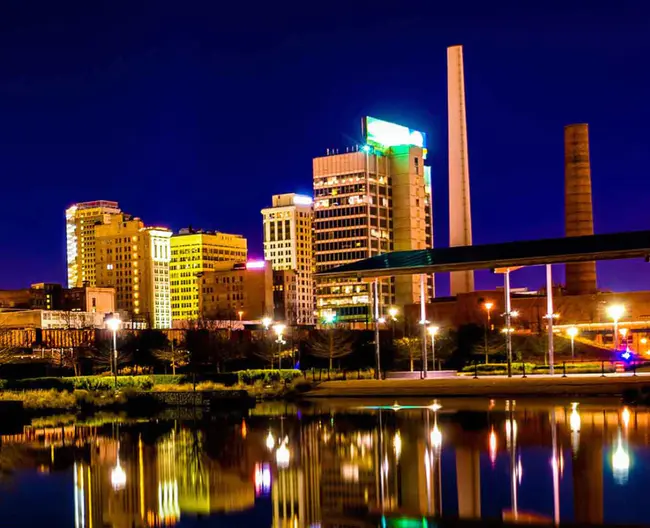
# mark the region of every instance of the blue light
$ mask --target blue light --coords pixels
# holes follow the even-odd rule
[[[621,355],[621,356],[624,360],[629,361],[632,356],[631,351],[630,353],[629,349],[626,349]]]
[[[362,147],[362,151],[367,152],[365,153],[370,152],[371,148],[369,145],[365,145]]]

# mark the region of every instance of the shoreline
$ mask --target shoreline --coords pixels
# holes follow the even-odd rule
[[[623,397],[630,401],[637,401],[650,397],[650,375],[644,374],[635,375],[625,374],[602,377],[598,375],[575,375],[564,378],[559,375],[537,375],[526,378],[512,378],[492,376],[475,379],[463,377],[447,378],[370,380],[324,381],[302,395],[305,399],[330,398],[402,397],[488,397],[497,398],[517,396],[546,397],[593,396]]]

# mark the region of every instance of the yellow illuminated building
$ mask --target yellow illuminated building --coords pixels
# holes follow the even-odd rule
[[[247,241],[243,236],[216,232],[210,232],[199,230],[183,229],[171,238],[170,286],[171,290],[172,316],[173,320],[196,320],[199,316],[199,293],[198,282],[203,273],[214,270],[216,263],[221,262],[241,263],[247,260]]]
[[[96,286],[96,255],[95,234],[96,226],[109,223],[114,218],[121,213],[117,202],[98,200],[99,201],[86,202],[74,204],[66,210],[66,235],[68,288],[81,287],[85,284],[89,286]]]
[[[169,268],[171,256],[170,243],[171,231],[165,228],[145,227],[141,220],[124,214],[120,220],[96,227],[96,243],[97,249],[96,278],[98,286],[115,288],[117,309],[129,312],[135,319],[147,322],[152,328],[171,328],[171,310]]]

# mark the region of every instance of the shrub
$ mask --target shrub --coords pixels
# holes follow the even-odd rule
[[[52,390],[33,390],[17,392],[6,391],[0,393],[0,400],[18,400],[22,401],[25,409],[32,410],[73,409],[76,407],[76,400],[71,392]]]
[[[75,390],[114,390],[115,386],[115,381],[113,376],[81,376],[77,377],[56,378],[52,377],[34,378],[29,378],[18,380],[6,380],[3,388],[7,390],[54,390],[71,392]],[[119,390],[131,387],[141,390],[149,390],[153,386],[154,381],[152,376],[118,376],[117,381],[117,388]]]
[[[252,385],[257,382],[261,382],[264,384],[269,384],[275,382],[283,382],[287,383],[292,381],[296,378],[302,376],[302,372],[294,369],[284,369],[280,370],[276,369],[259,369],[255,370],[246,370],[237,372],[239,384]]]
[[[189,381],[186,375],[153,375],[153,382],[154,386],[163,385],[178,385]]]

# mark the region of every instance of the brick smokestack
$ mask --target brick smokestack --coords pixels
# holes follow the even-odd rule
[[[594,235],[593,216],[588,124],[573,124],[565,126],[564,133],[565,159],[565,233],[567,237],[574,236]],[[566,289],[569,294],[587,294],[596,292],[597,288],[596,266],[594,262],[566,264]]]

